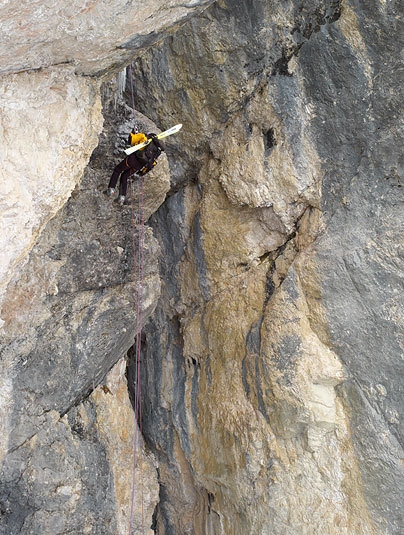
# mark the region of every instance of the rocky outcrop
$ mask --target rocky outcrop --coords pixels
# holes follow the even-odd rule
[[[202,0],[185,3],[173,0],[161,10],[158,2],[129,6],[120,0],[107,4],[96,0],[84,3],[76,2],[58,6],[48,2],[39,6],[35,3],[25,5],[12,1],[0,7],[1,32],[0,72],[3,76],[0,88],[0,105],[2,110],[0,128],[4,150],[2,156],[2,181],[5,185],[0,194],[0,205],[4,216],[1,221],[2,249],[3,253],[0,264],[0,301],[14,270],[22,263],[46,224],[65,203],[81,178],[90,156],[97,144],[102,125],[99,76],[111,70],[118,70],[133,58],[133,50],[160,39],[197,11],[206,7],[211,1]]]
[[[89,3],[72,26],[69,6],[60,8],[64,48],[50,34],[51,23],[33,6],[27,7],[43,37],[42,42],[23,28],[19,43],[31,56],[1,59],[5,72],[42,67],[41,71],[5,75],[2,96],[6,113],[2,119],[10,191],[4,197],[4,259],[2,263],[2,345],[0,533],[127,533],[130,524],[134,441],[139,441],[133,533],[256,534],[399,535],[403,531],[402,412],[402,209],[402,85],[399,81],[400,15],[396,4],[322,1],[281,3],[223,0],[219,2],[172,2],[162,8],[154,2],[126,9]],[[147,131],[183,123],[183,130],[167,142],[167,152],[144,184],[145,233],[132,218],[140,214],[139,192],[132,191],[133,206],[120,209],[103,195],[110,171],[121,156],[125,138],[135,119]],[[139,437],[130,403],[137,381],[132,345],[141,328],[142,437]],[[134,65],[123,96],[131,106],[133,85],[136,112],[121,100],[112,72],[127,61]],[[12,144],[27,119],[36,127],[34,161],[22,140]],[[138,285],[134,251],[145,256],[142,285]],[[128,25],[131,8],[144,18]],[[93,16],[103,13],[104,23],[93,24]],[[44,140],[55,140],[49,151]]]
[[[27,255],[48,221],[62,208],[80,179],[91,154],[98,142],[98,134],[102,126],[101,102],[99,94],[99,83],[88,78],[76,77],[70,69],[53,68],[45,72],[15,74],[3,77],[0,90],[1,122],[1,132],[4,150],[2,156],[2,189],[0,196],[2,215],[0,228],[2,257],[0,264],[0,301],[14,272]]]
[[[148,230],[138,239],[136,217],[133,222],[130,207],[120,211],[102,195],[114,165],[122,158],[123,141],[118,123],[125,137],[133,124],[133,111],[119,103],[118,87],[95,75],[96,71],[111,74],[132,57],[134,44],[158,39],[207,3],[194,1],[189,6],[172,1],[163,12],[151,2],[137,12],[135,28],[124,5],[95,3],[77,6],[22,6],[11,1],[0,10],[4,35],[0,61],[3,76],[0,87],[2,152],[1,233],[0,291],[1,327],[1,381],[0,410],[2,429],[0,445],[1,476],[0,509],[0,532],[8,535],[19,533],[127,533],[132,483],[134,417],[130,406],[122,365],[111,377],[107,374],[132,345],[140,326],[136,311],[141,300],[140,315],[145,318],[154,309],[161,289],[157,271],[159,247]],[[157,500],[156,474],[152,456],[142,452],[140,440],[137,468],[143,473],[145,493],[143,501],[136,497],[132,523],[137,532],[147,522],[148,526]],[[142,206],[144,220],[161,205],[169,188],[168,162],[164,159],[148,181]],[[134,250],[141,244],[146,264],[142,289],[135,283]],[[141,124],[150,131],[157,128],[144,117]],[[100,88],[104,80],[103,107]],[[96,146],[90,166],[85,169]]]
[[[196,12],[211,4],[213,0],[170,0],[162,7],[158,0],[151,0],[146,3],[139,2],[129,3],[122,0],[114,0],[106,5],[102,0],[74,1],[57,5],[48,0],[38,5],[34,3],[21,4],[13,1],[6,2],[0,9],[0,17],[2,21],[2,38],[3,46],[0,55],[0,73],[9,73],[39,69],[60,65],[71,65],[78,74],[95,75],[105,72],[130,60],[133,55],[132,51],[152,44],[174,30]]]

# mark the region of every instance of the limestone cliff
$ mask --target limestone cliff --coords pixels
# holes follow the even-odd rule
[[[1,349],[0,534],[128,533],[132,488],[135,492],[134,534],[399,535],[404,531],[402,496],[404,491],[402,410],[403,342],[403,143],[402,16],[398,2],[318,0],[281,2],[234,0],[129,4],[118,1],[61,6],[8,2],[0,10],[6,46],[0,54],[3,158],[1,293]],[[134,121],[148,131],[183,123],[182,131],[167,141],[167,151],[144,183],[146,232],[132,220],[138,208],[119,208],[103,195],[111,171],[122,156],[125,138]],[[131,405],[137,380],[132,347],[138,330],[142,318],[141,405],[143,437],[138,435]],[[140,288],[134,261],[141,243],[145,264]],[[131,62],[124,93],[120,93],[115,74]],[[133,487],[133,444],[138,436],[137,480]],[[133,207],[140,193],[133,191]]]

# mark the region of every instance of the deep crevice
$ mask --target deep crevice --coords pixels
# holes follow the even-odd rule
[[[273,128],[269,128],[266,132],[263,133],[264,139],[264,143],[265,157],[269,157],[268,156],[273,148],[277,143],[275,136],[275,132]]]
[[[289,72],[288,65],[290,60],[294,54],[294,52],[292,53],[286,54],[286,50],[282,50],[282,54],[281,58],[276,61],[272,70],[272,75],[278,75],[291,77],[292,73]]]

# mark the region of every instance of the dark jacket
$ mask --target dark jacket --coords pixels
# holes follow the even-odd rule
[[[157,163],[157,159],[164,150],[165,152],[165,147],[163,143],[156,138],[158,137],[153,137],[152,141],[142,150],[135,153],[139,162],[141,162],[142,166],[141,173],[145,174],[153,168]]]

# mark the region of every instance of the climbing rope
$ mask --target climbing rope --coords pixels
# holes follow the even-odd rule
[[[132,236],[132,246],[134,262],[134,285],[136,309],[136,331],[135,356],[135,374],[134,404],[135,422],[133,452],[133,469],[131,499],[131,507],[129,529],[129,535],[132,535],[135,500],[135,492],[137,481],[137,466],[138,458],[137,454],[139,437],[142,433],[141,392],[141,384],[140,365],[142,326],[143,318],[142,295],[142,289],[144,277],[144,243],[145,239],[144,210],[144,178],[140,175],[138,178],[138,188],[137,195],[138,199],[137,208],[137,222],[135,217],[134,194],[131,179],[130,184],[131,208]],[[142,518],[142,533],[144,533],[144,514],[143,485],[141,485],[142,497],[141,495]],[[137,244],[135,239],[136,231],[136,225],[138,228],[138,237]]]
[[[135,378],[134,401],[134,415],[135,423],[133,449],[133,467],[131,497],[131,506],[129,528],[129,535],[132,535],[134,515],[137,467],[138,458],[137,454],[139,437],[142,433],[141,394],[141,382],[140,367],[141,345],[143,315],[142,298],[142,293],[144,278],[144,239],[145,235],[144,214],[144,177],[141,175],[137,175],[137,180],[138,184],[137,193],[138,200],[137,207],[137,222],[135,217],[134,194],[132,183],[133,174],[130,180],[131,213],[132,233],[132,244],[134,267],[134,285],[136,308],[136,332],[135,355]],[[135,117],[134,93],[132,65],[130,65],[129,70],[133,113]],[[141,485],[142,534],[144,532],[144,509],[143,480]],[[136,245],[136,222],[138,229],[138,239]],[[140,464],[141,472],[140,474],[143,479],[142,468]]]
[[[131,88],[132,106],[133,113],[134,119],[136,119],[135,112],[134,92],[133,81],[133,75],[132,64],[130,64],[129,67],[130,84]],[[136,121],[135,126],[135,133],[139,132],[138,131],[138,126]]]

